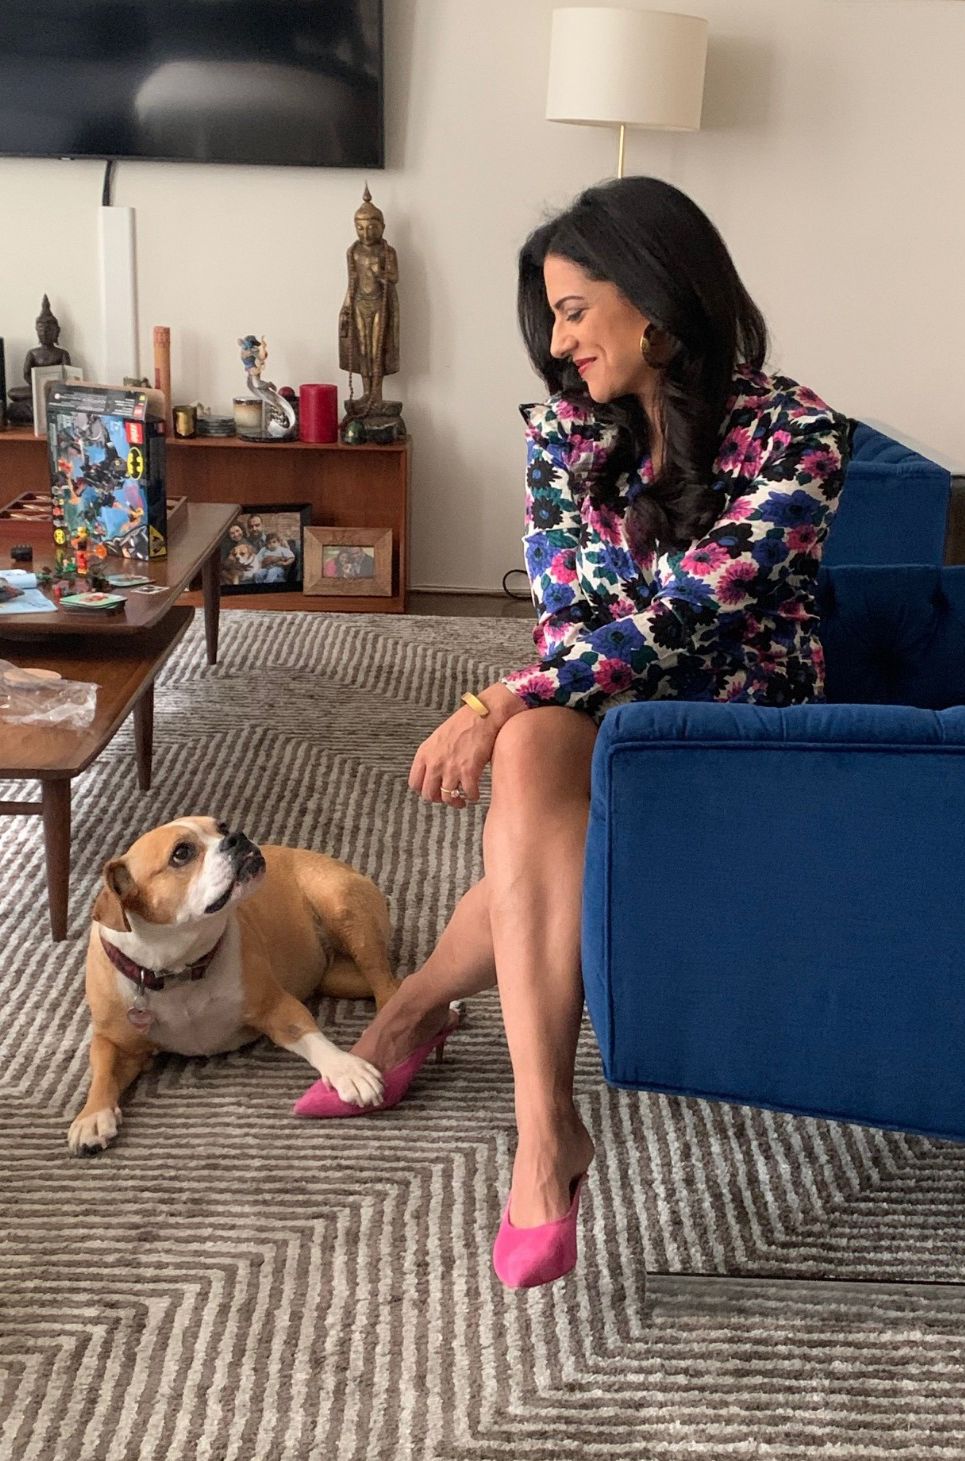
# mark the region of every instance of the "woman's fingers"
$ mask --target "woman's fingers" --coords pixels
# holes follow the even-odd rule
[[[418,748],[409,773],[408,786],[426,802],[447,805],[458,809],[478,801],[480,780],[490,759],[495,733],[480,732],[478,717],[472,711],[461,709],[440,726]]]
[[[415,756],[410,771],[408,781],[409,788],[418,794],[422,793],[426,769],[426,765],[422,747],[420,747]]]
[[[438,759],[426,752],[430,742],[425,742],[417,752],[409,778],[409,787],[428,802],[439,802],[446,799],[441,795],[441,786],[450,784],[443,780],[443,769]]]
[[[479,800],[479,772],[465,770],[460,773],[453,772],[450,776],[444,776],[441,784],[442,802],[459,810]]]

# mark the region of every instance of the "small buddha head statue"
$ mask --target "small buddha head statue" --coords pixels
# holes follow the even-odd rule
[[[50,308],[48,296],[44,294],[42,303],[41,311],[36,320],[35,325],[36,331],[40,345],[46,349],[50,349],[55,346],[59,336],[59,322]]]
[[[382,238],[384,230],[384,217],[380,209],[372,203],[370,192],[366,183],[363,195],[363,202],[356,211],[354,219],[357,236],[361,243],[369,245],[379,242]]]

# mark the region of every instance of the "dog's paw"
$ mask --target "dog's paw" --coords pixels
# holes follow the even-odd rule
[[[334,1089],[342,1101],[361,1106],[377,1105],[383,1098],[383,1078],[381,1072],[365,1060],[350,1054],[339,1052],[326,1062],[324,1070],[320,1071],[321,1078]]]
[[[71,1154],[77,1156],[92,1155],[104,1150],[116,1138],[122,1118],[120,1108],[105,1108],[92,1113],[82,1112],[71,1125],[68,1134],[68,1146]]]

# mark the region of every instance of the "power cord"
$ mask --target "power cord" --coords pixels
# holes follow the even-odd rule
[[[102,192],[102,206],[107,207],[111,206],[111,198],[113,171],[115,164],[115,160],[108,160],[105,165],[105,169]]]
[[[531,594],[528,575],[524,569],[509,570],[503,577],[502,582],[503,593],[511,599],[520,600],[531,600]],[[513,590],[509,585],[508,580],[517,577],[524,579],[525,588],[518,592]]]

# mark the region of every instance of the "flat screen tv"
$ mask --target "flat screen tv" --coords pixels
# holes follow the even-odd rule
[[[383,165],[382,0],[0,0],[0,155],[378,168]]]

